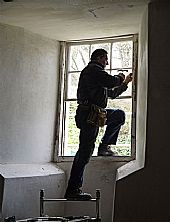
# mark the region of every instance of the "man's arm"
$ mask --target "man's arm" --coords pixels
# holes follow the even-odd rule
[[[112,75],[109,74],[99,66],[97,65],[95,65],[91,71],[92,74],[98,83],[98,85],[101,85],[103,87],[110,88],[110,89],[114,87],[119,86],[121,85],[125,78],[123,74],[122,73],[117,75],[112,76]]]
[[[109,98],[114,99],[120,95],[125,91],[126,91],[127,87],[128,88],[126,84],[124,83],[120,84],[122,85],[116,87],[112,89],[108,89],[108,96]]]
[[[108,89],[108,97],[111,97],[109,98],[114,99],[120,95],[125,91],[127,90],[128,86],[127,86],[130,81],[131,83],[132,79],[132,73],[128,74],[130,75],[127,75],[125,79],[121,85],[116,87],[112,89]]]

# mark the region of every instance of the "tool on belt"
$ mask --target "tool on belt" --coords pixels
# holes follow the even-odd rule
[[[92,104],[90,108],[90,110],[89,114],[87,118],[87,122],[90,124],[94,125],[95,126],[102,127],[106,124],[107,116],[107,111],[103,108],[99,107],[96,105]]]

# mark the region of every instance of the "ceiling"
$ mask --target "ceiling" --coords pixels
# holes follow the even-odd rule
[[[34,32],[53,39],[62,40],[70,40],[83,39],[107,37],[127,34],[138,33],[142,15],[146,8],[149,1],[147,0],[76,0],[14,0],[11,2],[5,2],[4,0],[0,0],[0,22],[3,23],[23,27],[27,30]]]

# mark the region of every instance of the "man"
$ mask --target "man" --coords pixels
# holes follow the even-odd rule
[[[91,111],[91,107],[94,106],[102,110],[107,107],[107,103],[108,97],[113,99],[115,98],[127,89],[127,86],[130,81],[132,81],[132,74],[127,75],[126,78],[122,73],[114,76],[108,74],[104,69],[108,63],[107,51],[103,49],[98,49],[93,52],[91,56],[91,60],[87,66],[83,69],[80,75],[77,93],[77,97],[78,105],[75,118],[76,124],[80,131],[79,140],[79,148],[75,156],[72,167],[67,189],[65,194],[65,198],[70,199],[74,199],[87,200],[92,198],[90,194],[82,192],[80,188],[82,187],[83,181],[83,174],[85,167],[93,153],[97,136],[99,130],[99,126],[90,123],[87,120]],[[104,135],[98,148],[98,156],[113,156],[114,154],[109,145],[114,144],[115,146],[120,128],[124,124],[125,120],[125,114],[123,110],[117,109],[106,109],[107,113],[106,130]]]

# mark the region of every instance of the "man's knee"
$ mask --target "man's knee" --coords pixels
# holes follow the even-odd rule
[[[119,109],[117,109],[116,112],[116,116],[118,121],[123,125],[125,122],[125,112],[123,110]]]

